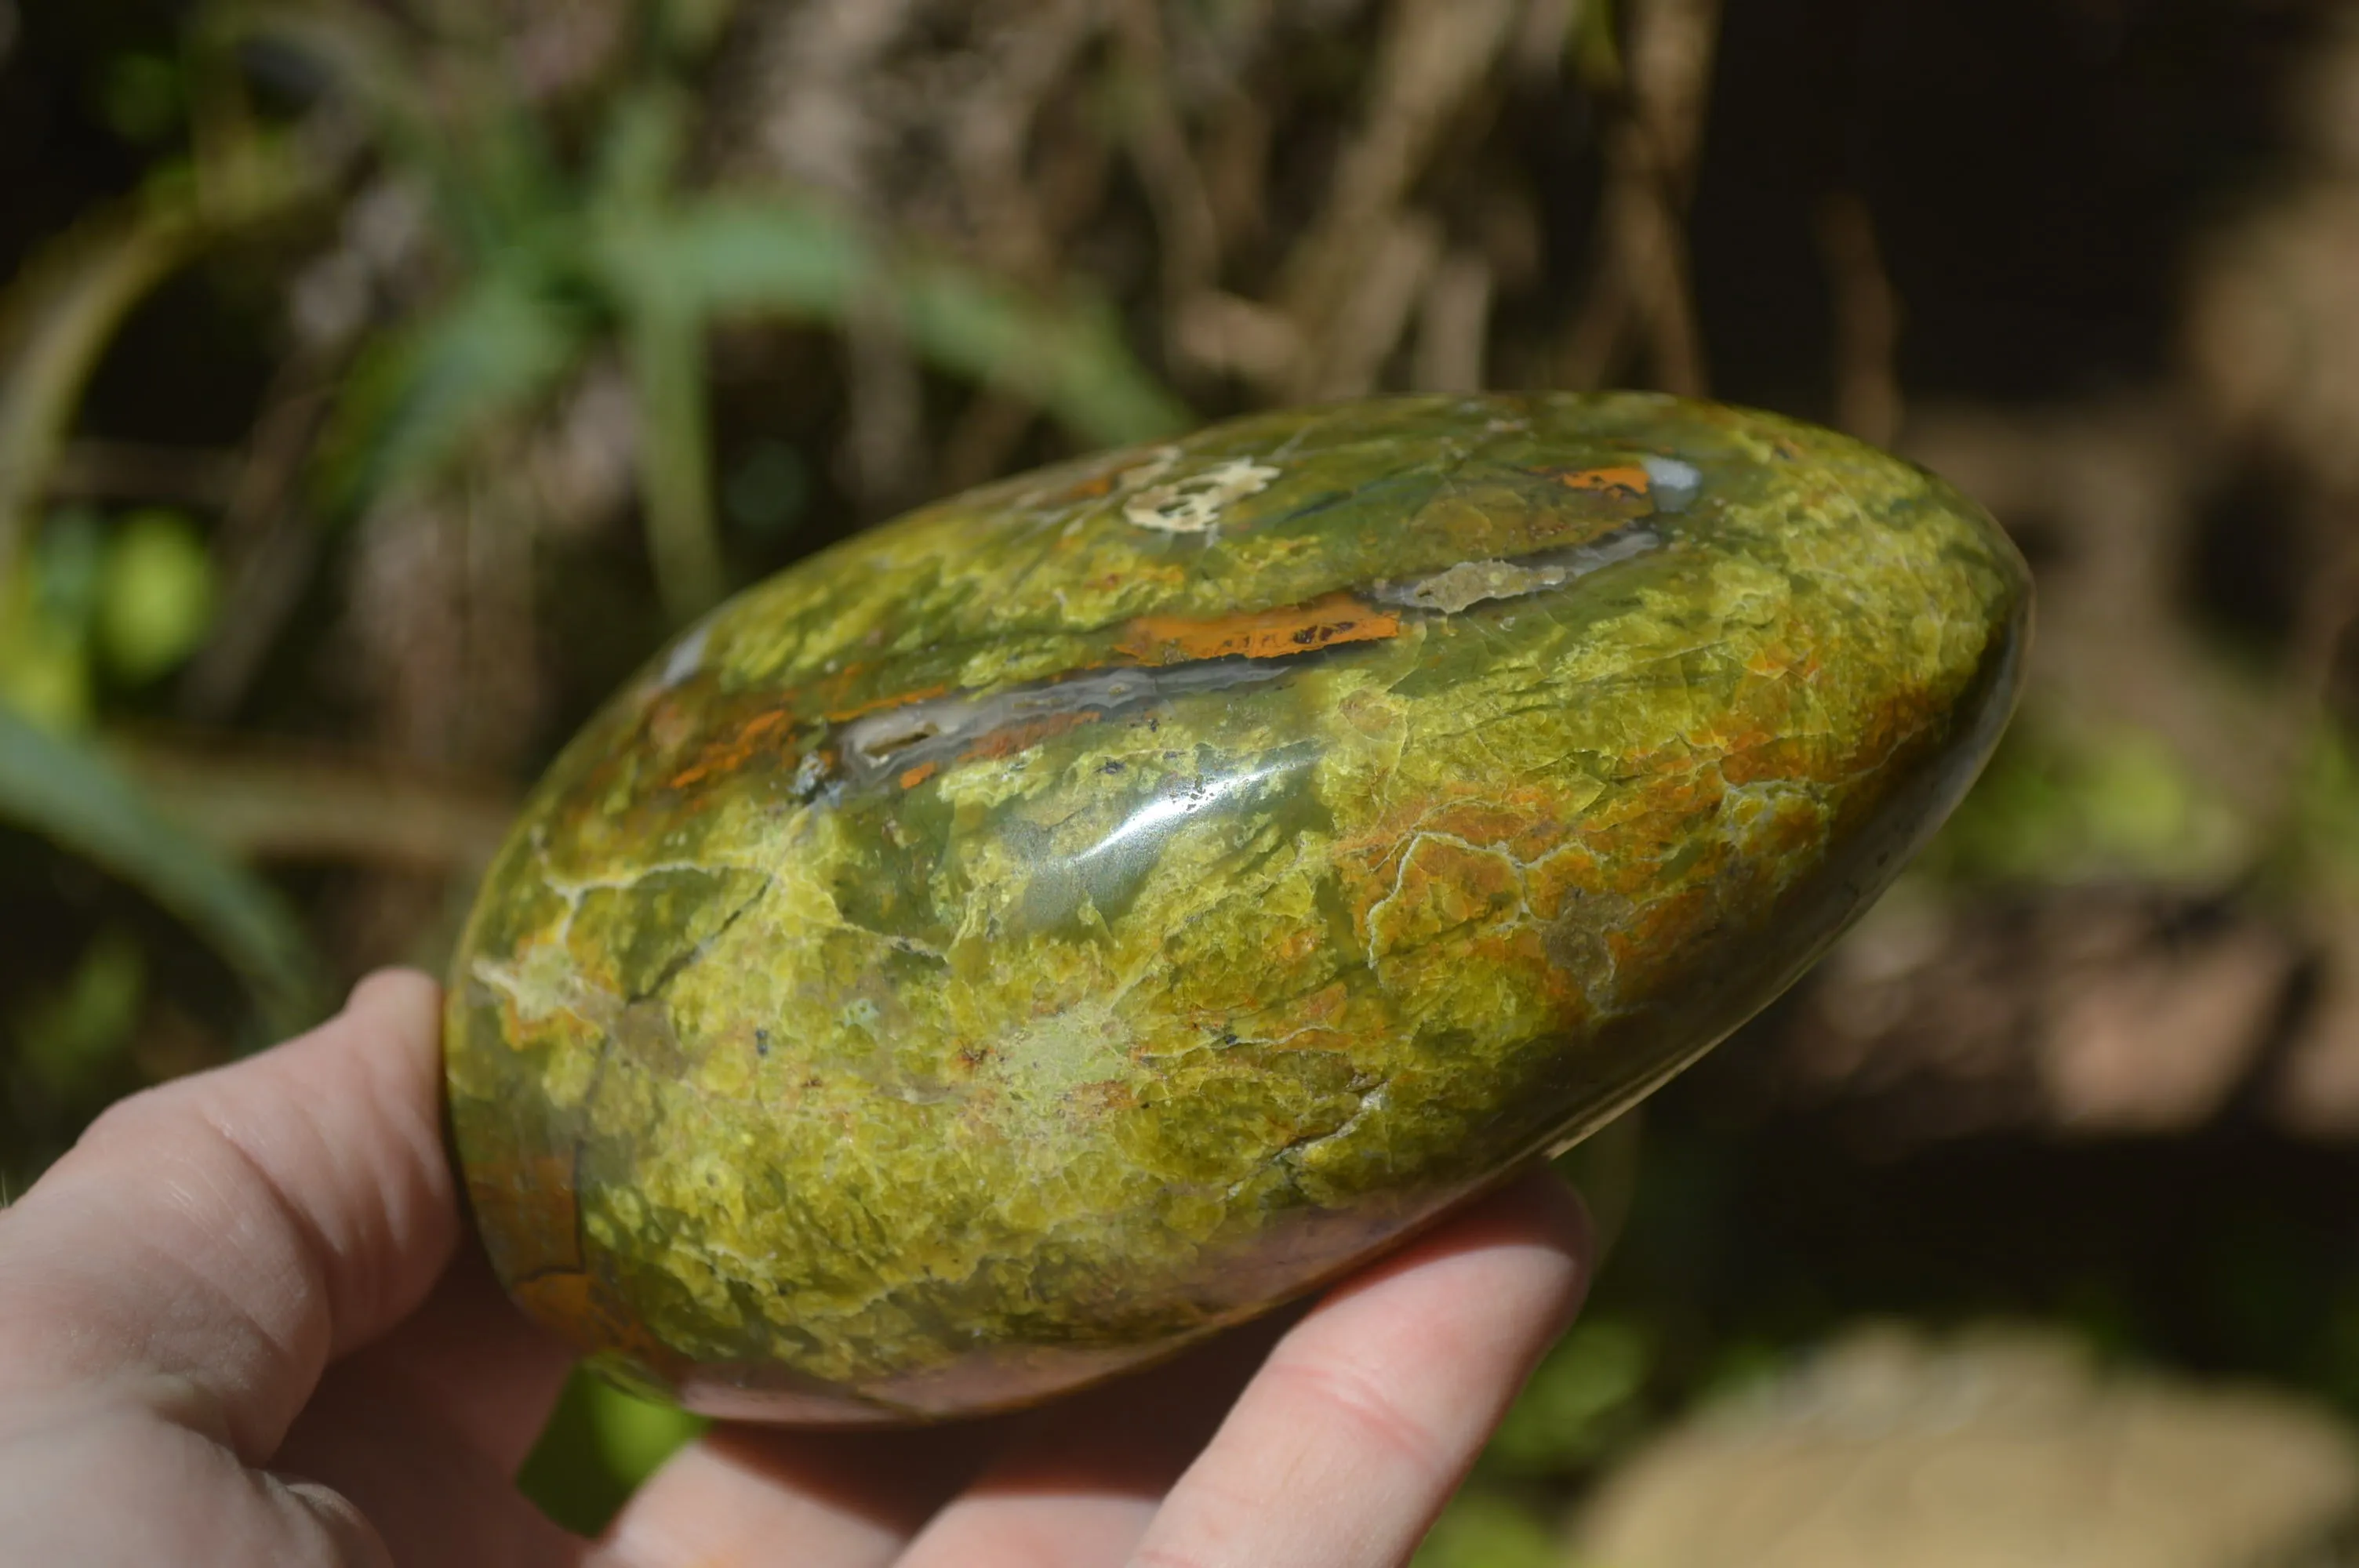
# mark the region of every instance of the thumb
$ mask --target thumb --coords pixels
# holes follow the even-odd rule
[[[0,1219],[0,1395],[60,1392],[75,1385],[104,1384],[262,1465],[276,1449],[329,1361],[379,1336],[415,1309],[449,1260],[460,1233],[453,1182],[440,1134],[439,989],[422,974],[388,972],[364,980],[336,1019],[249,1060],[149,1090],[116,1105]]]

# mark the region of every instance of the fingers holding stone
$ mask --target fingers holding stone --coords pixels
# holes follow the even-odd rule
[[[719,1427],[673,1457],[629,1500],[606,1534],[603,1568],[684,1568],[709,1563],[790,1560],[817,1568],[880,1568],[896,1561],[908,1542],[982,1466],[987,1455],[1008,1439],[1012,1422],[998,1419],[911,1432],[770,1430],[753,1427]]]
[[[1405,1563],[1539,1356],[1569,1320],[1587,1283],[1589,1229],[1576,1197],[1545,1171],[1532,1173],[1327,1297],[1297,1323],[1282,1318],[1231,1335],[1160,1369],[1030,1413],[914,1433],[799,1433],[723,1428],[681,1454],[628,1504],[606,1543],[615,1568],[659,1568],[711,1561],[756,1560],[767,1543],[796,1541],[799,1560],[832,1567],[1087,1568],[1123,1563],[1209,1568],[1283,1563],[1309,1567]]]
[[[424,976],[391,974],[364,981],[342,1013],[309,1034],[244,1062],[151,1090],[117,1105],[0,1222],[0,1388],[103,1384],[227,1444],[251,1464],[267,1459],[332,1358],[376,1338],[418,1306],[445,1266],[459,1233],[456,1195],[439,1131],[439,991]]]
[[[1589,1229],[1577,1199],[1549,1173],[1536,1170],[1375,1268],[1337,1288],[1274,1348],[1204,1454],[1178,1483],[1132,1562],[1145,1568],[1238,1568],[1280,1562],[1299,1568],[1406,1563],[1536,1362],[1575,1312],[1588,1280]]]
[[[679,1454],[632,1498],[609,1532],[605,1559],[616,1568],[663,1568],[719,1561],[756,1561],[759,1543],[794,1541],[798,1562],[835,1568],[863,1565],[1053,1568],[1122,1563],[1168,1490],[1201,1450],[1289,1318],[1283,1316],[1223,1336],[1162,1368],[1033,1410],[913,1431],[799,1431],[723,1425]]]
[[[1023,1434],[917,1538],[897,1568],[1110,1568],[1127,1560],[1174,1484],[1198,1456],[1285,1327],[1292,1314],[1224,1335],[1162,1367],[1062,1400],[1036,1413]]]
[[[471,1247],[448,1271],[421,1308],[390,1335],[332,1367],[273,1461],[274,1469],[326,1483],[378,1522],[398,1562],[463,1565],[569,1563],[578,1559],[581,1546],[549,1523],[515,1488],[516,1469],[548,1418],[568,1368],[568,1352],[530,1325],[499,1292],[487,1267]]]

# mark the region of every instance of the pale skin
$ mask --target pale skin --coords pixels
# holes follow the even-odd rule
[[[438,1126],[438,991],[422,975],[373,976],[323,1027],[248,1061],[148,1091],[114,1108],[0,1220],[0,1560],[10,1563],[312,1565],[897,1568],[1373,1568],[1406,1562],[1539,1355],[1571,1319],[1588,1280],[1588,1230],[1571,1192],[1537,1170],[1299,1312],[1228,1336],[1165,1368],[1035,1411],[910,1433],[837,1433],[719,1428],[668,1462],[597,1542],[560,1531],[517,1494],[510,1479],[546,1418],[569,1362],[502,1299],[466,1239]]]

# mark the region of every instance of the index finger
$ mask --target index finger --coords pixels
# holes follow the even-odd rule
[[[1407,1562],[1543,1352],[1568,1324],[1587,1288],[1591,1246],[1588,1220],[1572,1191],[1544,1168],[1532,1171],[1373,1269],[1336,1288],[1279,1341],[1204,1452],[1175,1485],[1131,1561],[1135,1568],[1245,1568],[1277,1563],[1294,1568],[1367,1568]]]

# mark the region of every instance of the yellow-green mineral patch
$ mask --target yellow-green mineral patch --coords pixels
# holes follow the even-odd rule
[[[498,1272],[523,1304],[624,1379],[717,1413],[801,1420],[914,1419],[1028,1401],[1150,1358],[1327,1280],[1533,1154],[1572,1141],[1645,1094],[1773,998],[1879,891],[1972,780],[2012,705],[2030,593],[2022,562],[1985,515],[1937,479],[1828,431],[1713,406],[1620,395],[1403,398],[1238,419],[1175,444],[1092,457],[944,502],[847,542],[736,598],[663,654],[576,738],[536,793],[488,878],[455,964],[446,1033],[451,1120],[475,1215]]]

